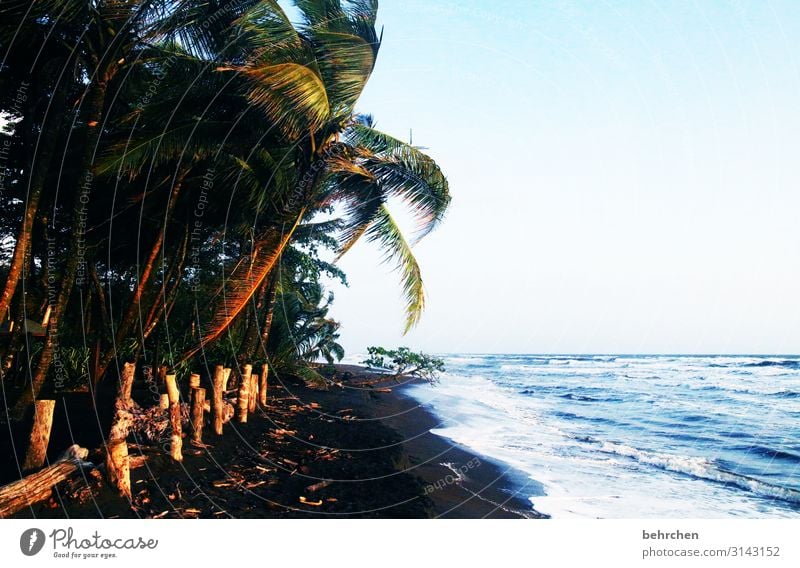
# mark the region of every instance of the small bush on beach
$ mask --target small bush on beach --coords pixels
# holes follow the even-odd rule
[[[382,347],[373,346],[368,348],[369,357],[361,362],[369,367],[392,372],[395,379],[403,377],[412,377],[419,378],[431,383],[438,382],[439,374],[445,371],[444,361],[437,357],[420,352],[416,353],[405,347],[401,347],[395,350],[388,350]]]

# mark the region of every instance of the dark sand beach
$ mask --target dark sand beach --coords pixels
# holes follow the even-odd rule
[[[174,463],[165,452],[147,445],[132,446],[131,455],[147,455],[146,463],[132,471],[133,505],[121,501],[101,480],[98,469],[58,487],[50,501],[18,513],[17,517],[92,518],[102,517],[133,518],[284,518],[288,517],[403,518],[542,518],[532,507],[528,497],[540,493],[540,487],[525,476],[429,432],[438,426],[436,417],[403,393],[404,386],[392,383],[361,387],[354,384],[376,376],[357,366],[337,366],[339,384],[326,391],[311,389],[292,380],[272,381],[267,408],[256,411],[244,425],[229,421],[221,438],[206,430],[206,448],[192,448],[186,440],[183,463]],[[57,411],[50,451],[53,457],[70,444],[77,428],[91,430],[87,404],[78,397]],[[91,444],[76,436],[74,442],[94,449],[88,460],[102,464],[100,436]],[[2,474],[4,484],[17,478],[9,463]]]

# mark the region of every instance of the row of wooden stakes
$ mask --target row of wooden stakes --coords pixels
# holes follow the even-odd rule
[[[235,393],[236,403],[233,413],[238,423],[247,423],[248,415],[256,411],[257,407],[266,408],[268,365],[263,363],[260,374],[254,374],[252,364],[242,366],[236,390],[228,390],[232,369],[217,365],[210,381],[212,396],[207,401],[205,388],[201,387],[201,375],[191,374],[188,382],[190,435],[192,445],[202,447],[206,412],[210,413],[210,424],[217,436],[223,435],[223,425],[231,418],[230,403],[225,401],[226,394]],[[106,466],[109,482],[125,497],[131,497],[130,466],[127,439],[134,421],[134,405],[131,395],[136,368],[135,363],[125,363],[121,373],[117,394],[114,405],[114,415],[109,435],[106,441]],[[23,467],[27,471],[41,467],[45,462],[53,419],[55,400],[36,400],[34,407],[34,421]],[[176,375],[165,370],[159,374],[168,392],[159,397],[159,406],[169,414],[169,454],[176,461],[183,461],[183,440],[180,391]]]
[[[43,469],[38,469],[45,465],[56,400],[36,400],[34,406],[34,420],[22,470],[33,473],[0,489],[0,518],[4,518],[47,497],[52,487],[90,464],[83,461],[89,451],[75,445],[56,462]],[[234,417],[240,423],[246,423],[248,416],[259,406],[266,408],[268,365],[261,365],[261,374],[252,374],[252,365],[243,365],[236,390],[228,390],[232,369],[217,365],[210,383],[212,394],[210,400],[206,400],[206,389],[201,387],[200,374],[191,374],[188,386],[191,432],[190,442],[197,447],[203,447],[203,430],[206,419],[205,412],[210,413],[210,422],[216,435],[222,435],[224,423]],[[130,470],[144,463],[144,456],[129,456],[127,442],[137,411],[141,416],[141,410],[133,401],[131,396],[136,367],[135,363],[126,363],[121,373],[110,432],[105,444],[106,450],[105,462],[107,478],[123,497],[131,499]],[[167,392],[159,397],[159,407],[169,413],[169,453],[177,462],[183,459],[183,439],[180,394],[176,375],[167,373],[165,368],[159,375],[166,387]],[[228,393],[236,393],[236,405],[232,412],[232,405],[224,400]],[[145,379],[152,382],[152,374],[145,371]]]
[[[228,387],[232,369],[217,365],[211,383],[213,396],[210,400],[206,399],[206,389],[200,387],[201,379],[200,374],[191,374],[189,381],[189,398],[191,410],[192,441],[198,444],[202,443],[202,433],[204,421],[204,411],[212,412],[211,421],[215,434],[222,435],[224,421],[224,395],[230,392],[237,392],[236,418],[239,423],[246,423],[248,414],[254,412],[258,406],[265,407],[267,400],[267,385],[268,365],[262,364],[262,374],[252,374],[252,365],[247,364],[243,366],[237,391],[229,391]],[[167,393],[161,396],[160,405],[162,409],[167,410],[174,404],[179,404],[179,390],[175,374],[164,374]],[[180,457],[176,454],[175,458],[180,462]]]

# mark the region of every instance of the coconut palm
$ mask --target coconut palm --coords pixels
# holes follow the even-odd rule
[[[224,7],[215,2],[211,3],[180,1],[79,0],[30,2],[12,0],[2,5],[2,28],[0,35],[5,51],[29,49],[28,43],[19,44],[17,39],[53,37],[56,44],[66,44],[75,63],[74,72],[67,77],[81,94],[76,102],[72,127],[63,158],[75,153],[77,167],[67,186],[58,188],[72,200],[69,248],[60,278],[60,287],[52,312],[45,342],[31,386],[17,404],[14,414],[18,417],[38,394],[50,367],[58,341],[57,323],[62,319],[75,284],[78,271],[84,259],[82,225],[86,203],[92,195],[95,161],[99,152],[102,135],[108,124],[107,111],[110,105],[107,97],[119,82],[121,71],[137,59],[139,51],[153,42],[177,39],[199,52],[209,48],[209,29],[201,24],[215,16],[216,26],[224,26],[256,2],[236,2]],[[7,305],[14,294],[20,273],[13,262],[0,302]],[[15,258],[24,258],[31,238],[25,221],[17,239]],[[28,203],[26,219],[35,215],[38,197],[34,190]],[[35,170],[30,174],[33,188],[39,187],[33,180],[43,175]],[[39,160],[38,168],[50,169],[49,160]]]
[[[406,297],[406,330],[416,323],[424,306],[424,288],[412,244],[439,224],[450,200],[446,178],[432,159],[414,147],[377,130],[370,118],[356,114],[356,103],[373,70],[381,41],[375,26],[377,1],[296,0],[300,21],[294,24],[277,1],[51,1],[33,3],[10,2],[0,35],[4,48],[14,25],[36,38],[50,32],[69,48],[71,69],[63,93],[42,79],[41,100],[64,100],[66,121],[52,121],[54,148],[52,166],[40,161],[42,179],[57,182],[38,196],[53,214],[49,216],[31,197],[25,210],[14,209],[17,265],[30,256],[32,233],[23,219],[46,220],[56,251],[67,259],[56,269],[59,284],[47,336],[28,391],[16,405],[19,412],[36,396],[48,375],[58,341],[77,343],[82,353],[90,349],[89,366],[96,382],[120,356],[187,365],[198,352],[266,356],[281,343],[270,335],[283,299],[303,309],[285,311],[280,326],[303,338],[291,356],[301,359],[338,356],[338,324],[327,317],[326,300],[316,275],[337,270],[314,256],[307,273],[288,279],[278,271],[300,266],[297,255],[312,233],[344,255],[361,237],[379,244],[400,272]],[[419,221],[419,230],[409,237],[402,233],[390,208],[403,202]],[[88,267],[79,302],[70,302],[82,257]],[[8,277],[1,300],[11,302],[18,284]],[[202,202],[203,218],[198,227],[196,213]],[[320,221],[322,214],[335,217],[334,221]],[[84,223],[86,231],[70,230]],[[206,185],[212,171],[213,189]]]
[[[296,137],[297,173],[295,186],[278,188],[273,202],[280,204],[272,224],[254,238],[252,261],[238,265],[225,277],[223,298],[204,328],[198,343],[183,356],[189,358],[224,334],[267,280],[299,227],[324,209],[343,204],[347,210],[344,253],[363,235],[381,244],[401,270],[407,302],[407,330],[417,322],[425,303],[421,274],[408,240],[404,237],[386,204],[392,196],[402,198],[422,222],[420,236],[428,233],[441,219],[450,201],[446,179],[434,161],[415,148],[374,129],[370,120],[356,116],[354,106],[374,67],[381,40],[375,30],[376,1],[352,2],[346,9],[336,0],[297,1],[305,20],[295,35],[285,29],[286,49],[257,51],[256,56],[239,66],[223,67],[227,71],[240,73],[253,83],[247,97],[276,121],[287,136]],[[249,41],[266,43],[256,27]]]

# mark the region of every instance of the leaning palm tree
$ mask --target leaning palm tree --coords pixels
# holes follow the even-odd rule
[[[297,167],[294,184],[274,189],[272,194],[275,207],[272,223],[253,239],[251,261],[239,264],[224,278],[222,299],[205,325],[197,343],[183,355],[184,361],[220,338],[241,314],[272,273],[298,228],[322,210],[343,205],[348,213],[342,254],[363,236],[382,245],[401,270],[407,303],[407,330],[417,322],[425,302],[420,270],[407,238],[403,235],[388,207],[389,198],[400,197],[422,221],[420,236],[430,232],[441,220],[450,200],[447,181],[436,163],[418,149],[374,129],[369,121],[356,116],[354,107],[371,74],[381,41],[374,27],[377,1],[363,0],[344,7],[336,0],[308,0],[297,2],[306,21],[296,33],[283,26],[285,49],[256,51],[257,56],[241,65],[220,68],[225,71],[240,73],[250,81],[249,100],[268,115],[294,143]],[[254,11],[243,24],[252,34],[249,41],[267,43],[256,23],[263,22],[263,14]],[[271,24],[282,26],[284,20],[270,20]],[[246,168],[249,175],[256,169]]]
[[[109,126],[110,96],[125,78],[124,70],[136,62],[141,52],[154,42],[179,41],[185,47],[198,53],[205,53],[215,45],[211,39],[213,31],[226,26],[254,4],[256,0],[231,2],[224,5],[193,0],[47,0],[35,3],[12,0],[2,4],[2,28],[0,38],[6,51],[29,49],[28,45],[15,43],[18,37],[56,37],[56,43],[66,45],[75,69],[64,77],[78,93],[70,136],[79,141],[80,150],[65,149],[63,161],[67,161],[67,151],[75,158],[76,168],[70,187],[60,188],[72,201],[71,226],[67,257],[60,275],[60,286],[53,305],[44,345],[29,388],[19,399],[14,410],[15,417],[20,417],[37,395],[47,376],[58,345],[58,323],[63,319],[83,260],[84,243],[81,228],[86,212],[84,205],[92,197],[97,157],[102,153],[102,137]],[[17,286],[19,270],[11,270],[0,299],[2,305],[10,302]],[[30,236],[24,224],[16,246],[20,251],[15,257],[24,258]],[[35,216],[36,199],[28,203],[28,212]],[[38,167],[50,168],[48,161],[42,160]],[[34,171],[31,178],[42,176]],[[214,26],[202,24],[214,21]]]

